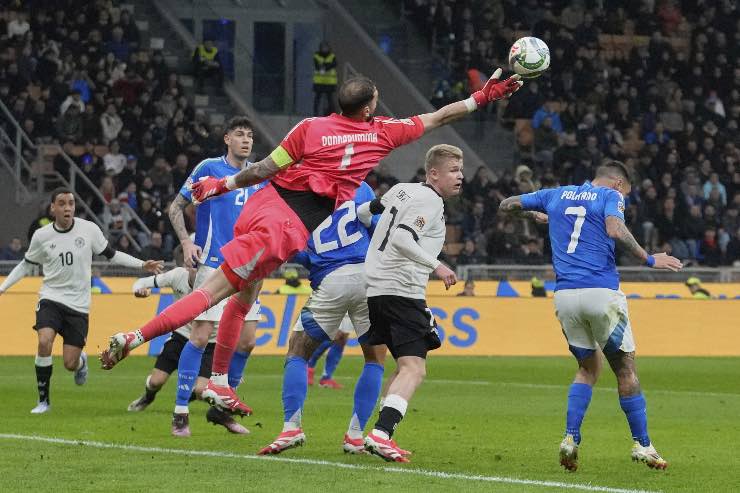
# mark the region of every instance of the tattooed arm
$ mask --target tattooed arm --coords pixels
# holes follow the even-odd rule
[[[234,188],[229,189],[242,188],[257,184],[273,176],[283,169],[277,165],[271,156],[269,156],[258,162],[253,164],[242,170],[234,176]]]
[[[624,221],[617,217],[613,216],[607,216],[606,221],[606,228],[608,236],[613,239],[624,249],[644,262],[646,262],[648,258],[648,254],[639,244],[627,227]]]
[[[532,219],[538,223],[545,224],[549,223],[547,214],[535,211],[525,211],[522,207],[520,195],[506,198],[499,204],[499,211],[511,215],[518,217]]]
[[[182,246],[183,250],[184,260],[187,266],[191,267],[196,266],[202,253],[202,249],[198,246],[194,244],[190,237],[185,224],[184,211],[190,202],[185,197],[178,193],[170,206],[168,213],[172,226]]]

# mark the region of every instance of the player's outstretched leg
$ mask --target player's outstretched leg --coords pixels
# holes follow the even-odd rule
[[[598,380],[603,365],[600,354],[595,349],[585,348],[580,348],[570,345],[570,350],[578,361],[579,368],[576,373],[574,380],[569,389],[565,433],[559,449],[559,464],[569,471],[576,471],[578,467],[578,451],[581,440],[581,426],[592,397],[592,388]]]
[[[663,470],[668,467],[668,462],[659,455],[652,444],[648,432],[646,406],[646,401],[642,393],[635,369],[634,352],[625,352],[618,350],[612,353],[605,354],[617,378],[620,405],[627,419],[634,442],[631,452],[631,460],[645,462],[649,467]]]

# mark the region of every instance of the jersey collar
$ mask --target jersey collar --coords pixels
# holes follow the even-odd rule
[[[423,183],[422,185],[430,189],[441,198],[443,199],[443,198],[436,189],[427,183]]]
[[[58,229],[55,222],[52,222],[53,229],[58,233],[67,233],[71,231],[74,227],[75,226],[75,222],[74,217],[71,225],[68,229],[64,230]]]

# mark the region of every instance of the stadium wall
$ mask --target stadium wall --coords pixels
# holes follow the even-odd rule
[[[477,297],[458,297],[445,291],[441,283],[430,283],[428,303],[437,318],[444,344],[434,355],[474,355],[483,356],[506,355],[530,355],[551,356],[568,354],[554,311],[552,299],[528,297],[528,283],[502,283],[494,281],[478,281],[476,287]],[[625,283],[624,292],[642,297],[630,300],[630,314],[639,354],[662,356],[740,356],[740,300],[733,299],[740,294],[740,284],[719,284],[706,286],[713,293],[723,291],[728,299],[704,300],[686,299],[686,287],[677,283]],[[94,294],[88,343],[89,353],[95,353],[107,346],[107,337],[113,333],[139,326],[172,302],[172,296],[165,291],[145,299],[134,298],[130,290],[133,278],[105,278],[98,281],[96,290],[110,294]],[[0,309],[5,319],[0,355],[35,355],[37,341],[31,330],[40,282],[40,278],[27,278],[0,297]],[[261,298],[263,309],[263,321],[259,324],[256,354],[284,354],[292,325],[307,297],[263,294]],[[161,338],[139,353],[155,355],[163,343]],[[283,281],[267,280],[264,291],[274,291]],[[360,354],[356,341],[351,340],[349,354]],[[61,354],[61,342],[57,342],[54,354]],[[682,300],[665,296],[673,293]]]

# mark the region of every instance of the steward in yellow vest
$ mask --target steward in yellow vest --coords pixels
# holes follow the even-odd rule
[[[334,93],[336,89],[338,81],[337,76],[337,64],[336,57],[327,42],[323,41],[319,46],[319,50],[314,53],[313,58],[314,65],[313,86],[315,95],[314,98],[314,115],[319,116],[330,114],[334,111]],[[326,112],[319,112],[322,100],[326,96],[328,108]]]

